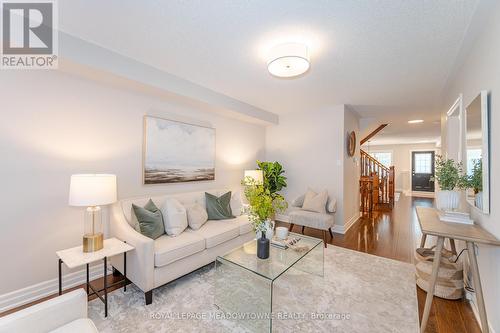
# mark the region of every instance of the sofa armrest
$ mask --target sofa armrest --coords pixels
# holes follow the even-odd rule
[[[327,203],[326,209],[328,213],[335,213],[337,209],[337,202],[336,198],[329,197]]]
[[[292,207],[297,207],[301,208],[303,205],[304,200],[305,198],[305,194],[302,195],[294,199],[291,204]]]
[[[82,288],[73,291],[21,310],[7,316],[0,318],[0,333],[14,332],[18,333],[39,332],[48,332],[54,330],[75,320],[83,318],[87,318],[87,294]]]
[[[111,208],[110,231],[111,236],[126,242],[134,247],[135,249],[127,253],[127,278],[145,292],[152,290],[154,287],[154,240],[142,235],[129,225],[122,211],[120,203],[115,203]],[[116,256],[111,259],[111,264],[123,274],[123,263],[122,256]]]

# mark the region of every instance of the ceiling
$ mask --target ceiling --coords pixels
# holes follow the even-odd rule
[[[305,112],[338,104],[348,104],[363,117],[374,117],[381,123],[387,118],[391,126],[382,132],[389,137],[404,135],[414,140],[439,136],[439,113],[436,108],[443,88],[460,48],[478,0],[451,1],[447,0],[424,1],[420,0],[301,1],[297,0],[251,1],[217,0],[210,1],[110,0],[74,0],[59,2],[59,23],[61,30],[210,89],[279,115],[294,112]],[[294,79],[279,79],[271,76],[266,70],[265,53],[272,45],[289,41],[307,43],[311,53],[311,70],[301,77]],[[427,119],[422,126],[409,127],[406,121],[412,118]]]

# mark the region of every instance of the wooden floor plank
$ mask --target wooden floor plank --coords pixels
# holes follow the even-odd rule
[[[349,229],[345,235],[335,233],[333,238],[328,237],[328,242],[334,245],[379,256],[410,263],[414,260],[413,252],[420,241],[421,234],[414,210],[416,206],[433,206],[433,199],[421,198],[413,198],[402,195],[400,200],[396,204],[393,210],[389,212],[374,213],[372,217],[364,217]],[[434,297],[426,332],[431,333],[479,333],[480,329],[468,301],[464,300],[453,301],[441,299]],[[420,318],[421,318],[425,301],[426,293],[416,286]],[[56,296],[52,295],[41,300],[27,304],[0,314],[2,316],[11,313]],[[322,232],[311,228],[305,228],[305,234],[322,239]],[[109,275],[107,280],[111,283],[119,279]],[[277,222],[277,226],[289,226],[283,222]],[[95,280],[97,284],[102,285],[103,278]],[[428,244],[432,244],[436,240],[429,237]],[[295,226],[294,231],[300,233],[300,226]],[[83,285],[71,289],[83,288]],[[117,286],[112,289],[120,288]]]
[[[334,238],[329,240],[330,244],[379,256],[410,263],[414,263],[414,251],[420,243],[421,233],[415,212],[415,206],[433,207],[433,199],[409,197],[402,195],[393,210],[388,212],[374,212],[372,217],[364,216],[343,235],[334,233]],[[464,300],[451,301],[434,297],[426,332],[431,333],[479,333],[480,329],[468,301]],[[419,316],[421,319],[426,296],[426,292],[416,287],[419,306]],[[320,238],[321,232],[306,227],[305,234]],[[429,236],[426,247],[436,243],[435,238]],[[295,226],[294,231],[300,233],[300,226]],[[281,222],[277,224],[287,226],[286,223]]]

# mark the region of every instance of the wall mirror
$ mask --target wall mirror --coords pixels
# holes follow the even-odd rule
[[[486,214],[489,214],[490,207],[489,196],[490,198],[489,183],[489,104],[487,91],[481,91],[466,108],[465,113],[465,121],[466,157],[464,164],[471,183],[472,188],[467,191],[467,200],[469,204]]]

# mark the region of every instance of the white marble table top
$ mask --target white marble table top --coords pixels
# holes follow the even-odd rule
[[[66,265],[69,268],[73,268],[104,259],[104,257],[109,257],[133,250],[134,247],[115,238],[104,239],[103,249],[93,252],[83,253],[83,246],[78,246],[73,248],[57,251],[56,254]]]

